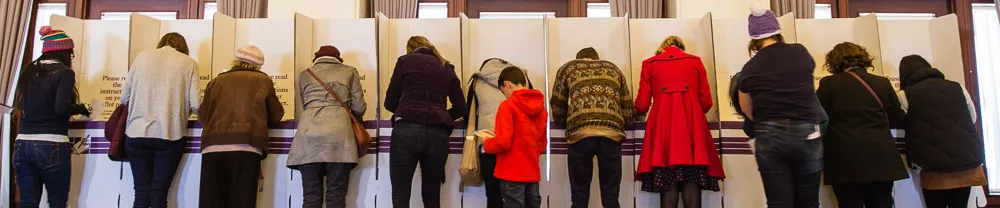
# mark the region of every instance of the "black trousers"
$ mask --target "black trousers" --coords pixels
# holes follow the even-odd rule
[[[590,190],[590,186],[593,176],[593,159],[596,154],[598,160],[598,167],[600,191],[603,208],[620,208],[619,200],[620,186],[622,179],[622,154],[621,150],[622,144],[608,138],[598,137],[591,138],[586,138],[569,145],[567,161],[571,191],[572,208],[585,208],[589,206]]]
[[[839,207],[844,208],[893,208],[894,200],[892,195],[894,181],[885,181],[884,182],[850,183],[833,185],[834,192],[838,201]]]
[[[260,172],[262,156],[256,153],[241,151],[236,151],[232,152],[220,152],[203,154],[201,173],[199,207],[228,208],[256,208],[258,188],[258,179]]]
[[[325,194],[326,207],[331,208],[343,208],[347,207],[346,198],[348,192],[351,170],[357,165],[354,163],[311,163],[297,166],[302,176],[303,196],[303,208],[323,208]]]
[[[410,199],[413,176],[418,164],[420,164],[422,185],[421,189],[422,199],[425,208],[441,208],[440,197],[441,187],[445,180],[445,164],[447,160],[449,148],[449,137],[453,128],[439,126],[425,125],[402,120],[396,122],[391,136],[390,149],[390,182],[392,186],[392,203],[394,208],[408,208],[410,204]]]
[[[941,190],[931,190],[925,189],[923,190],[926,206],[928,208],[944,208],[948,207],[953,208],[964,208],[968,207],[968,203],[971,191],[971,187],[965,187],[961,188]]]
[[[483,153],[480,153],[480,168],[484,183],[487,200],[487,208],[504,208],[504,204],[501,185],[502,180],[498,179],[494,176],[494,172],[496,164],[496,155]]]

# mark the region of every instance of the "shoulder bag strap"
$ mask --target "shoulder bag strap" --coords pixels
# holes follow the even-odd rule
[[[319,85],[323,86],[326,91],[336,99],[336,101],[340,104],[342,108],[344,108],[353,122],[358,122],[353,113],[343,101],[339,97],[336,92],[332,89],[311,70],[312,69],[307,68],[306,71],[317,81]]]
[[[885,116],[887,122],[889,121],[888,118],[887,112],[883,103],[879,96],[877,94],[870,85],[866,82],[858,75],[852,71],[847,71],[847,73],[848,73],[858,80],[862,85],[864,85],[869,92],[876,100],[883,111],[883,115]]]

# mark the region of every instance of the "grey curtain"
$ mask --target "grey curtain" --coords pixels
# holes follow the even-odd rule
[[[796,19],[810,19],[814,18],[815,12],[815,8],[816,0],[770,0],[771,5],[771,9],[779,16],[792,12],[794,12]]]
[[[610,4],[612,11],[612,15],[615,17],[623,17],[627,13],[629,18],[662,18],[664,15],[663,8],[664,0],[610,0]]]
[[[267,10],[267,0],[218,0],[218,9],[220,13],[236,18],[265,18]]]
[[[418,18],[418,0],[371,0],[374,1],[374,12],[380,12],[384,14],[389,18],[397,19],[412,18]]]
[[[13,83],[24,59],[25,45],[27,42],[28,26],[32,9],[33,0],[4,0],[0,7],[0,33],[5,35],[0,41],[0,54],[6,54],[0,57],[0,98],[3,98],[2,103],[9,104],[5,102],[14,94],[9,90],[13,87]]]

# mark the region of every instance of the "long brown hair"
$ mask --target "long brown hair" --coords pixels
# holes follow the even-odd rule
[[[169,46],[182,53],[189,56],[189,49],[185,39],[183,36],[175,32],[171,32],[163,36],[160,40],[158,44],[157,48],[161,48],[165,46]]]
[[[426,38],[422,36],[411,36],[407,42],[406,49],[407,55],[413,52],[419,48],[427,48],[431,49],[436,57],[441,61],[442,65],[443,65],[449,62],[441,56],[439,52],[433,44]]]
[[[748,51],[751,56],[755,53],[759,52],[764,46],[764,42],[767,40],[773,40],[779,43],[784,43],[785,41],[784,37],[780,34],[776,34],[774,35],[766,38],[751,40],[748,45]]]
[[[682,39],[677,36],[669,36],[663,41],[657,49],[655,53],[657,55],[664,53],[665,49],[668,47],[673,46],[678,48],[683,51],[687,50],[686,49],[685,45]]]
[[[869,68],[874,67],[873,62],[874,58],[867,52],[866,48],[851,42],[844,42],[837,45],[825,56],[826,60],[824,66],[827,71],[834,74],[844,72],[847,70],[855,68]]]

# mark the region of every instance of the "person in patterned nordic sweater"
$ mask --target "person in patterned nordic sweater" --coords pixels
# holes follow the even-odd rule
[[[588,47],[578,52],[576,60],[569,61],[558,70],[550,101],[550,107],[553,121],[560,125],[565,126],[566,138],[569,144],[567,162],[570,176],[572,208],[587,207],[589,203],[590,187],[593,170],[592,160],[595,154],[598,158],[600,188],[603,207],[610,208],[621,207],[618,203],[621,177],[621,142],[626,138],[625,130],[632,127],[635,112],[633,100],[625,76],[616,65],[608,61],[600,60],[596,50]]]

